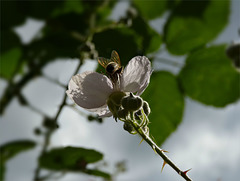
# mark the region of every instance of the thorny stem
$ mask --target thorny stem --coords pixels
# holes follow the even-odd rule
[[[130,122],[139,135],[145,140],[158,155],[169,165],[180,175],[187,181],[192,181],[192,179],[183,171],[174,164],[172,160],[169,159],[167,155],[164,154],[164,150],[161,149],[144,131],[138,124],[134,119],[134,117],[132,113],[131,115],[131,119],[134,121],[130,121]]]

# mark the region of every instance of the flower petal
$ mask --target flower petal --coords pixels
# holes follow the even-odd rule
[[[145,90],[149,83],[151,74],[152,73],[151,64],[148,58],[144,56],[137,56],[133,58],[132,58],[124,70],[123,74],[121,78],[121,90],[125,92],[130,92],[137,93],[137,95],[141,95],[144,90]]]
[[[85,109],[88,111],[93,112],[97,114],[98,114],[99,117],[103,118],[104,117],[108,117],[112,116],[112,114],[109,109],[107,105],[108,104],[103,105],[102,107],[90,109]]]
[[[81,107],[85,108],[86,109],[95,109],[94,113],[95,112],[98,112],[97,108],[99,108],[105,105],[108,97],[111,93],[113,90],[113,86],[111,80],[109,79],[104,75],[94,72],[88,72],[90,71],[79,74],[78,74],[72,77],[70,81],[68,86],[68,90],[66,92],[69,97],[72,98],[75,103]]]

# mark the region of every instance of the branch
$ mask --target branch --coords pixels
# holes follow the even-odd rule
[[[130,122],[139,135],[146,141],[159,156],[162,157],[163,160],[169,165],[180,175],[187,181],[192,181],[192,179],[185,173],[188,171],[183,171],[178,168],[173,162],[173,161],[169,160],[171,159],[167,157],[168,156],[164,154],[164,150],[157,146],[157,144],[149,137],[147,133],[145,133],[143,129],[141,128],[143,127],[139,127],[138,123],[135,122],[137,121],[130,121]]]

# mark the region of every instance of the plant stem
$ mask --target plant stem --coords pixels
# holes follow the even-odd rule
[[[140,128],[137,123],[134,121],[130,121],[132,125],[134,128],[138,133],[152,148],[160,157],[162,157],[163,160],[169,165],[180,175],[187,181],[192,181],[192,179],[186,174],[187,173],[181,170],[172,162],[168,156],[164,154],[164,150],[163,150],[159,147],[157,145],[143,130],[141,126]]]

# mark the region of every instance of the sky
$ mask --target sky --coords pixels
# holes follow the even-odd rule
[[[204,105],[187,97],[185,101],[185,109],[183,121],[177,129],[165,142],[161,147],[169,152],[168,155],[181,169],[185,170],[192,168],[188,175],[194,180],[217,181],[224,181],[237,180],[240,176],[240,146],[239,142],[240,134],[240,101],[227,106],[224,108],[216,108]],[[86,111],[80,108],[74,109],[65,106],[58,120],[60,127],[54,134],[51,140],[51,147],[64,146],[78,146],[98,150],[104,154],[104,160],[108,162],[108,166],[101,168],[106,171],[114,171],[114,163],[121,161],[126,161],[127,172],[122,173],[115,178],[116,181],[144,181],[148,180],[155,181],[161,180],[168,181],[179,181],[184,180],[171,169],[167,164],[161,174],[161,169],[163,161],[146,143],[139,144],[141,138],[136,135],[131,135],[122,129],[123,124],[120,122],[116,122],[111,118],[106,119],[102,124],[94,122],[89,123],[86,118]],[[20,154],[7,162],[7,166],[6,181],[30,181],[33,177],[33,172],[36,167],[36,163],[39,151],[43,142],[42,138],[33,134],[33,129],[40,126],[42,121],[42,116],[28,108],[20,106],[16,99],[12,100],[4,115],[0,117],[0,144],[17,139],[34,139],[39,145],[34,149]],[[58,81],[66,85],[72,75],[77,64],[77,59],[59,59],[47,65],[43,71],[44,76],[33,79],[23,90],[23,93],[32,106],[49,116],[54,116],[63,98],[65,90],[60,86],[53,84],[49,79]],[[240,0],[233,1],[229,25],[225,29],[213,43],[229,43],[233,40],[239,39],[238,30],[240,26],[239,18],[240,14],[238,7],[240,7]],[[22,37],[22,42],[28,43],[37,32],[44,24],[33,19],[29,19],[26,26],[16,30]],[[81,174],[67,174],[59,181],[101,180],[101,179]],[[176,74],[180,69],[175,67],[161,63],[157,63],[153,65],[155,69],[171,71]],[[91,60],[87,60],[85,64],[80,68],[79,73],[96,68],[96,61]],[[112,15],[113,19],[119,16],[127,6],[126,2],[122,2],[116,9],[117,13]],[[157,31],[161,32],[160,25],[165,21],[162,19],[156,19],[150,23]],[[0,79],[0,98],[6,85],[5,81]],[[180,57],[171,57],[166,53],[158,56],[179,60],[184,58]],[[67,103],[72,103],[69,99]]]

